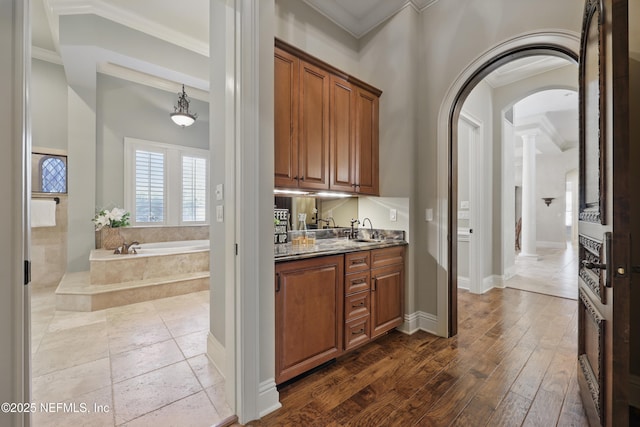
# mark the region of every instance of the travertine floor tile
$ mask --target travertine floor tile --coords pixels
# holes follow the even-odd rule
[[[34,402],[61,402],[73,399],[93,391],[109,386],[111,382],[110,367],[108,358],[103,358],[98,360],[75,366],[33,378],[32,383],[32,397]]]
[[[202,388],[187,363],[183,361],[178,363],[153,371],[113,385],[116,420],[117,424],[127,422],[202,390]]]
[[[65,427],[69,426],[94,427],[109,427],[115,425],[111,385],[83,395],[71,400],[64,402],[67,405],[62,407],[56,405],[50,407],[58,412],[46,412],[39,410],[33,414],[33,425],[39,427]],[[58,402],[58,400],[44,403],[53,404]]]
[[[224,378],[218,370],[204,353],[203,355],[196,356],[187,360],[192,369],[195,373],[203,388],[207,388],[224,382]]]
[[[171,427],[175,426],[186,427],[209,427],[221,418],[208,398],[205,392],[203,391],[166,406],[158,410],[142,416],[125,424],[126,427],[145,427],[149,426],[160,427]]]
[[[207,349],[208,330],[204,330],[193,333],[175,338],[176,343],[177,343],[185,357],[186,358],[190,358],[202,354],[206,353]]]
[[[161,342],[133,350],[112,355],[111,360],[113,382],[117,383],[122,381],[175,363],[185,359],[174,340],[171,339],[166,341]]]

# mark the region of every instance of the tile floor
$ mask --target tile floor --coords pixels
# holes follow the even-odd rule
[[[200,292],[92,312],[56,311],[54,288],[32,289],[32,401],[37,404],[67,403],[67,411],[60,405],[58,412],[37,411],[33,416],[33,427],[56,426],[209,426],[231,415],[231,410],[224,399],[224,379],[206,356],[206,347],[209,324],[209,291]]]
[[[578,251],[576,246],[568,244],[565,249],[538,248],[539,259],[535,260],[516,257],[516,274],[504,283],[507,287],[545,294],[564,298],[577,299],[578,291]]]

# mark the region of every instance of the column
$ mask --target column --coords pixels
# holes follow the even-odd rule
[[[522,134],[523,144],[523,165],[522,188],[522,228],[521,233],[522,243],[520,256],[524,257],[537,259],[536,246],[536,178],[536,132]]]

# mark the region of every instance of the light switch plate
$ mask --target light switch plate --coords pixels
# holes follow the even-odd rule
[[[459,211],[458,214],[458,219],[463,219],[468,220],[470,218],[469,213],[469,211]]]
[[[215,190],[216,200],[220,201],[223,200],[223,184],[217,184]]]
[[[425,221],[429,221],[427,222],[433,221],[433,209],[428,208],[426,209],[425,210]]]
[[[460,209],[469,209],[469,201],[461,201],[460,204]]]
[[[224,210],[222,205],[218,205],[217,207],[216,205],[216,221],[219,222],[223,222],[224,220]]]
[[[390,215],[389,217],[390,221],[397,221],[397,209],[392,208],[391,210],[390,208]]]

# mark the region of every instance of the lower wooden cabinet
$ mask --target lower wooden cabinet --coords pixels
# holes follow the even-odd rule
[[[387,248],[356,252],[339,255],[276,263],[275,274],[276,342],[276,383],[280,384],[339,356],[344,352],[358,347],[402,324],[404,313],[404,245]]]
[[[276,383],[279,384],[336,357],[343,352],[344,313],[343,309],[344,293],[344,256],[338,255],[276,264],[275,291],[276,327]]]

